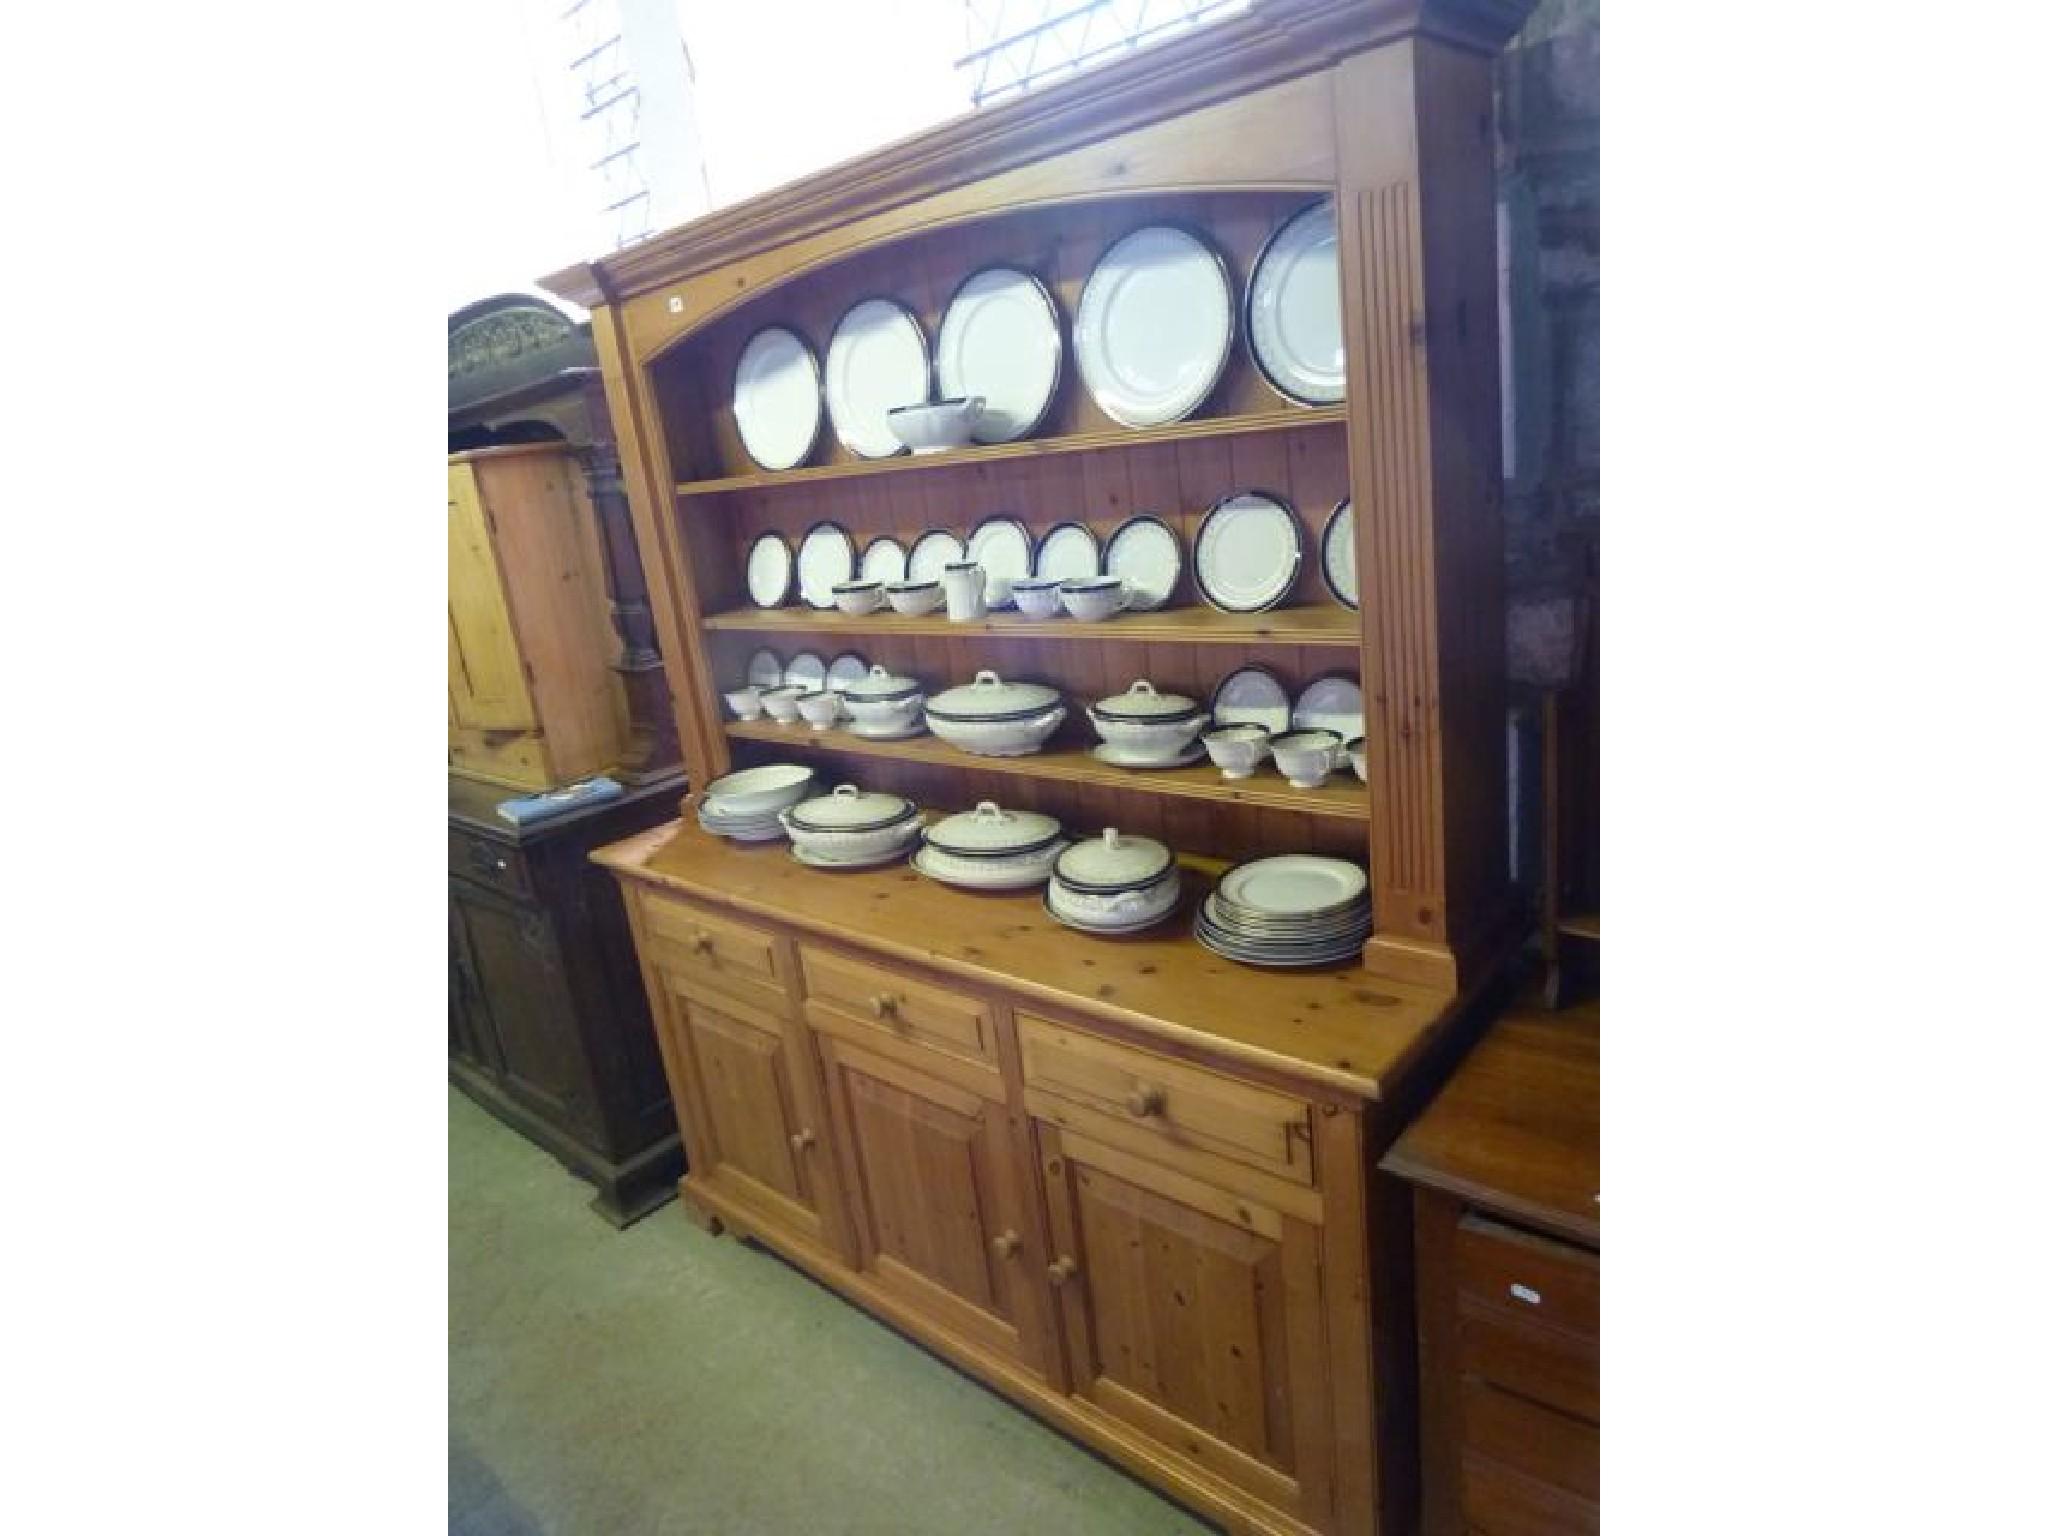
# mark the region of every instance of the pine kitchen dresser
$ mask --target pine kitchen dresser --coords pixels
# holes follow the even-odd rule
[[[792,759],[944,809],[993,800],[1051,813],[1076,832],[1114,826],[1168,842],[1199,887],[1229,862],[1276,851],[1337,853],[1370,865],[1375,930],[1358,962],[1299,973],[1253,970],[1210,956],[1181,917],[1148,935],[1105,940],[1057,927],[1038,895],[964,895],[902,868],[826,873],[706,836],[691,813],[596,854],[620,879],[690,1162],[681,1197],[705,1221],[756,1239],[1034,1412],[1234,1531],[1407,1532],[1416,1516],[1409,1192],[1376,1163],[1451,1062],[1519,927],[1506,876],[1504,640],[1491,61],[1528,13],[1522,0],[1268,0],[1247,10],[547,279],[549,289],[590,309],[686,759],[701,786],[732,768]],[[994,263],[1036,274],[1070,324],[1089,269],[1118,238],[1148,223],[1199,230],[1220,252],[1238,297],[1262,246],[1297,210],[1329,197],[1338,229],[1346,400],[1311,408],[1281,396],[1238,338],[1206,404],[1181,421],[1127,429],[1099,409],[1073,367],[1026,438],[921,457],[861,459],[825,431],[797,468],[765,470],[747,458],[731,407],[735,361],[765,325],[822,343],[855,302],[883,295],[910,309],[928,337],[963,280]],[[1075,520],[1103,536],[1133,514],[1154,513],[1191,544],[1206,507],[1249,487],[1285,498],[1313,532],[1347,494],[1356,508],[1355,611],[1309,559],[1290,605],[1251,615],[1212,611],[1189,589],[1158,611],[1092,624],[752,607],[743,574],[751,541],[832,520],[862,543],[1014,515],[1036,536]],[[1299,789],[1274,773],[1225,782],[1210,768],[1133,772],[1097,762],[1079,706],[1144,679],[1200,698],[1247,662],[1268,668],[1292,692],[1332,670],[1357,676],[1364,698],[1370,777]],[[943,689],[987,669],[1056,685],[1077,708],[1045,752],[969,758],[929,736],[891,742],[727,718],[722,699],[759,648],[857,654]]]

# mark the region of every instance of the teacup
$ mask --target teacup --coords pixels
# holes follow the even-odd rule
[[[1032,620],[1045,620],[1057,616],[1062,609],[1061,579],[1055,577],[1018,579],[1011,582],[1010,591],[1019,612]]]
[[[762,704],[770,717],[779,723],[788,724],[797,721],[799,701],[818,691],[807,684],[782,684],[761,692]]]
[[[760,687],[749,685],[723,694],[725,701],[737,718],[743,721],[759,720],[764,710]]]
[[[1126,606],[1127,599],[1122,578],[1114,575],[1068,579],[1060,585],[1060,598],[1069,613],[1078,620],[1090,622],[1105,620],[1119,612]]]
[[[1233,780],[1249,777],[1267,754],[1271,732],[1266,726],[1250,722],[1240,722],[1222,726],[1204,735],[1202,741],[1211,759],[1221,770],[1224,779]]]
[[[1312,728],[1290,731],[1272,736],[1268,743],[1276,764],[1294,788],[1312,788],[1319,786],[1342,758],[1344,742],[1339,733],[1325,729]]]
[[[1362,782],[1367,782],[1367,755],[1365,738],[1362,736],[1351,739],[1345,743],[1345,749],[1356,777]]]
[[[854,616],[862,616],[875,612],[883,605],[884,595],[881,582],[876,580],[836,583],[832,589],[835,602],[841,612]]]
[[[830,689],[823,689],[802,696],[796,700],[796,710],[814,731],[825,731],[838,720],[843,712],[844,702],[838,692]]]

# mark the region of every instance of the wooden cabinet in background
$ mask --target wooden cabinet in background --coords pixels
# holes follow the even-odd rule
[[[601,772],[618,764],[625,740],[624,699],[610,663],[617,644],[607,614],[602,559],[578,464],[570,449],[557,443],[479,449],[451,457],[448,467],[449,575],[449,758],[452,771],[513,788],[545,789]]]
[[[1383,1166],[1414,1185],[1415,1277],[1421,1381],[1423,1532],[1429,1536],[1479,1531],[1491,1536],[1578,1536],[1599,1530],[1598,1001],[1555,1012],[1519,1007],[1500,1019],[1386,1157]]]
[[[683,784],[678,773],[635,788],[622,798],[521,830],[496,817],[494,806],[507,793],[451,774],[449,832],[450,999],[449,1070],[454,1084],[598,1187],[595,1209],[620,1226],[671,1198],[683,1154],[616,884],[587,860],[590,848],[667,817]]]

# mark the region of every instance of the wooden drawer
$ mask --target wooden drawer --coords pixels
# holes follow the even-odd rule
[[[891,969],[803,943],[798,949],[808,1004],[825,1007],[864,1026],[992,1067],[997,1064],[993,1019],[988,1005],[970,996],[906,978]]]
[[[789,994],[782,956],[774,931],[666,896],[645,893],[641,898],[643,925],[653,960],[662,965],[680,990],[737,997],[780,1014]]]
[[[1533,1400],[1597,1424],[1599,1415],[1599,1365],[1597,1341],[1580,1334],[1510,1313],[1498,1307],[1466,1298],[1461,1302],[1458,1323],[1459,1369]]]
[[[481,836],[451,827],[449,833],[449,869],[451,874],[508,894],[523,897],[532,895],[533,888],[523,855],[516,849]]]
[[[1498,1500],[1532,1509],[1569,1506],[1575,1500],[1597,1507],[1599,1492],[1599,1435],[1594,1427],[1468,1378],[1462,1388],[1466,1519],[1490,1532],[1501,1526],[1518,1528],[1531,1522],[1483,1518],[1473,1504]],[[1489,1465],[1506,1471],[1509,1477],[1488,1476]],[[1567,1522],[1559,1522],[1564,1529],[1577,1528]]]
[[[1305,1101],[1027,1014],[1017,1015],[1026,1085],[1092,1107],[1152,1132],[1167,1141],[1191,1145],[1305,1185],[1315,1184],[1310,1107]]]
[[[1457,1285],[1462,1298],[1490,1305],[1595,1342],[1598,1336],[1598,1255],[1468,1213],[1459,1222],[1456,1240]]]

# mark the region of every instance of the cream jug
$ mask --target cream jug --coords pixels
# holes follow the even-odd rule
[[[942,577],[948,620],[954,622],[971,622],[986,617],[986,573],[980,564],[973,562],[954,562],[946,565]]]

